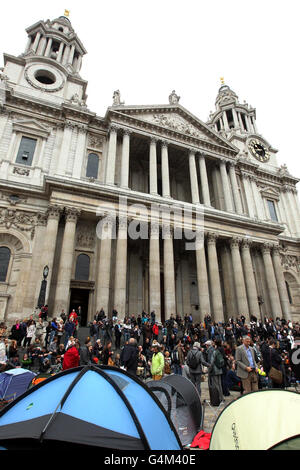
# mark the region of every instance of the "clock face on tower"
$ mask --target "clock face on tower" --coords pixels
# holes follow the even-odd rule
[[[256,139],[252,139],[249,143],[249,148],[253,156],[259,161],[263,163],[267,162],[270,158],[270,154],[269,152],[263,143]]]

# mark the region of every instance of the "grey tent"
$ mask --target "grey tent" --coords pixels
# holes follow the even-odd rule
[[[246,394],[229,404],[218,417],[213,429],[210,444],[210,450],[266,450],[277,449],[279,450],[300,449],[300,426],[298,418],[300,414],[300,394],[295,392],[277,389],[270,389]]]
[[[151,390],[159,400],[167,412],[170,417],[172,422],[176,429],[182,445],[185,446],[191,443],[198,432],[202,427],[203,414],[200,396],[197,390],[191,381],[182,376],[171,374],[173,375],[166,376],[159,381],[151,381],[146,384],[151,388]]]

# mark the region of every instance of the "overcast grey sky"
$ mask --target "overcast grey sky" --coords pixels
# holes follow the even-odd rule
[[[298,145],[300,100],[299,95],[299,24],[300,0],[253,0],[249,2],[238,0],[153,0],[149,2],[141,0],[112,0],[104,2],[70,0],[45,2],[30,0],[26,1],[6,2],[1,6],[0,50],[17,56],[24,51],[27,41],[26,28],[40,20],[53,19],[64,14],[65,8],[70,10],[70,22],[89,53],[84,58],[81,76],[89,82],[88,91],[88,108],[102,116],[112,103],[113,90],[120,89],[125,104],[168,104],[168,97],[173,88],[181,97],[180,103],[203,121],[207,121],[210,111],[215,109],[215,101],[220,85],[220,77],[225,77],[225,81],[237,94],[241,102],[245,100],[256,109],[258,130],[271,145],[279,150],[278,157],[279,164],[286,163],[291,173],[300,178],[300,150]]]

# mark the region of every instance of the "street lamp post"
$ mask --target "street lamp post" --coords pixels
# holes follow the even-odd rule
[[[45,305],[46,295],[47,284],[47,280],[49,273],[49,267],[47,266],[45,266],[43,272],[43,282],[42,280],[41,285],[40,292],[38,302],[38,308],[40,309]]]

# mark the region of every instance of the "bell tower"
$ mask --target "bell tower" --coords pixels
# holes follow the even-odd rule
[[[277,157],[277,150],[270,145],[263,136],[258,133],[256,122],[256,110],[244,101],[243,104],[239,102],[239,99],[235,92],[225,83],[223,78],[221,78],[221,86],[218,93],[215,104],[216,111],[210,113],[209,120],[207,124],[241,150],[239,156],[251,162],[256,165],[261,166],[268,167],[273,170],[278,168]]]
[[[83,57],[87,52],[74,30],[69,19],[65,15],[53,20],[40,21],[26,29],[28,39],[25,51],[18,58],[4,53],[4,68],[3,72],[8,78],[7,84],[14,89],[14,93],[24,95],[30,94],[31,98],[36,98],[45,101],[51,101],[56,104],[74,100],[81,103],[85,102],[87,82],[81,78],[80,73]]]
[[[256,119],[256,110],[252,108],[245,102],[243,104],[239,103],[238,97],[234,91],[227,85],[225,83],[223,78],[221,78],[221,84],[215,104],[216,108],[216,111],[210,115],[210,120],[209,125],[222,134],[227,138],[231,133],[244,134],[257,134]]]

